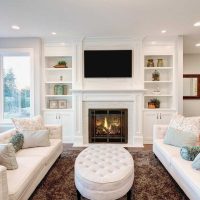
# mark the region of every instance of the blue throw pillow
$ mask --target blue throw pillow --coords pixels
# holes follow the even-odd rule
[[[200,170],[200,152],[196,157],[192,163],[192,168],[198,170]]]
[[[178,130],[174,128],[169,127],[166,133],[164,140],[164,144],[166,144],[178,147],[189,146],[195,146],[195,145],[197,141],[197,137],[194,133],[182,131]]]
[[[191,161],[193,161],[200,152],[200,146],[191,146],[193,147],[185,146],[187,147],[182,147],[180,151],[181,157],[186,160]]]

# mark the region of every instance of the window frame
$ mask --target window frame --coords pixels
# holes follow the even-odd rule
[[[13,122],[9,119],[4,119],[3,117],[4,107],[3,88],[3,56],[19,56],[24,54],[28,54],[30,57],[30,68],[31,66],[30,73],[30,117],[34,116],[34,95],[35,92],[34,87],[34,52],[32,48],[12,48],[4,49],[0,48],[0,124],[10,124]]]

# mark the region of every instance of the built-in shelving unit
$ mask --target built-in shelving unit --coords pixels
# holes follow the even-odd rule
[[[71,51],[60,51],[60,56],[56,51],[59,47],[55,47],[55,54],[53,54],[54,47],[50,47],[49,46],[50,50],[46,46],[45,49],[45,67],[44,72],[45,96],[44,109],[49,109],[47,110],[56,109],[71,109],[72,107],[72,97],[71,93],[72,85],[72,56]],[[67,63],[66,68],[55,68],[59,61],[64,61]],[[52,101],[56,101],[58,102],[57,107],[54,108]],[[57,95],[56,91],[59,86],[61,89]],[[64,103],[60,107],[59,101],[66,102],[66,104]],[[66,108],[65,105],[67,106]]]
[[[174,60],[173,54],[165,55],[155,55],[154,51],[151,56],[151,54],[150,51],[148,55],[144,55],[144,86],[146,90],[145,94],[144,95],[144,108],[148,110],[148,102],[152,99],[157,98],[160,102],[160,108],[168,109],[172,109],[173,107],[173,91],[174,85],[173,87],[174,81],[173,82],[174,72],[174,64],[173,60]],[[159,80],[153,80],[153,75],[152,75],[155,71],[159,73]],[[158,66],[158,61],[160,58],[163,62],[162,66]],[[152,60],[154,65],[153,67],[148,65],[149,60]]]
[[[73,142],[73,117],[72,94],[72,88],[73,84],[72,77],[74,62],[74,56],[75,56],[73,44],[67,44],[65,45],[57,43],[48,43],[44,45],[43,71],[43,104],[42,104],[44,120],[47,124],[62,124],[62,131],[63,141],[69,143]],[[65,68],[60,68],[64,66],[57,66],[59,61],[64,61],[67,63]]]
[[[175,42],[170,42],[170,44],[166,41],[161,41],[161,46],[160,44],[156,45],[152,45],[147,42],[144,46],[144,58],[143,56],[144,62],[144,86],[145,90],[144,97],[143,125],[144,144],[151,144],[153,139],[153,129],[154,125],[159,124],[168,125],[171,119],[171,118],[176,111],[177,110],[176,105],[176,73],[177,68],[176,63]],[[158,108],[152,107],[147,104],[154,99],[158,99],[160,102],[160,107]],[[158,75],[158,78],[153,77],[153,73]],[[159,59],[163,62],[158,64]],[[153,66],[151,65],[153,61]]]

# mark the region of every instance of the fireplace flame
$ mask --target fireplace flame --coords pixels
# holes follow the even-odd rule
[[[107,118],[105,117],[104,122],[104,126],[107,130],[108,129],[108,125]]]

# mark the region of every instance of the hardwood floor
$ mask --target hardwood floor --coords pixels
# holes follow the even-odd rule
[[[136,150],[141,151],[148,150],[152,150],[152,144],[145,144],[144,147],[139,148],[137,147],[128,147],[128,149]],[[67,151],[69,149],[73,149],[71,148],[81,150],[85,148],[83,147],[73,147],[73,144],[69,143],[64,143],[63,146],[64,151]]]

